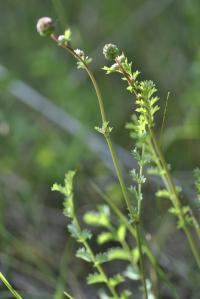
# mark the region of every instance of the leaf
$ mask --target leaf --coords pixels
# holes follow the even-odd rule
[[[126,277],[132,280],[139,280],[140,278],[139,270],[137,269],[133,269],[133,267],[129,265],[123,273],[125,277]]]
[[[95,266],[97,266],[98,265],[109,261],[107,252],[103,252],[105,253],[98,253],[95,257]]]
[[[158,190],[155,194],[158,198],[165,198],[170,199],[171,198],[171,194],[168,190],[164,189],[162,189]]]
[[[99,234],[97,238],[97,243],[101,245],[107,242],[112,240],[116,240],[116,235],[111,232],[103,232]]]
[[[128,290],[124,290],[120,295],[120,299],[127,299],[133,294]]]
[[[66,31],[65,29],[64,36],[66,41],[70,41],[71,39],[71,31],[69,27]]]
[[[112,287],[115,287],[119,284],[123,282],[124,282],[124,278],[121,274],[117,274],[113,276],[114,277],[109,278],[109,282]]]
[[[65,174],[64,185],[64,186],[61,185],[57,183],[54,183],[51,189],[53,191],[57,191],[65,195],[65,197],[63,205],[64,206],[63,211],[64,215],[70,218],[72,218],[74,217],[74,213],[73,194],[73,180],[75,173],[75,171],[69,171]]]
[[[67,226],[68,228],[68,230],[73,238],[78,239],[80,238],[80,231],[75,221],[74,220]]]
[[[105,205],[102,205],[98,207],[98,211],[92,211],[85,213],[84,218],[84,220],[87,224],[97,226],[109,227],[110,225],[110,211],[109,207]]]
[[[77,241],[82,242],[83,242],[87,240],[92,238],[92,233],[87,229],[85,229],[81,231],[79,236],[79,240]]]
[[[113,297],[111,297],[106,294],[104,290],[99,290],[98,295],[100,299],[113,299]]]
[[[123,242],[126,236],[126,226],[122,224],[121,224],[118,229],[117,232],[118,240],[122,242]]]
[[[109,261],[114,260],[129,260],[129,258],[127,252],[123,250],[123,249],[119,247],[117,247],[109,249],[107,253]]]
[[[103,275],[96,272],[92,274],[90,274],[88,275],[87,280],[87,284],[92,284],[101,283],[105,283],[106,281],[105,277]]]
[[[80,258],[88,262],[92,262],[92,259],[90,253],[83,247],[82,247],[78,249],[76,253],[76,257]]]

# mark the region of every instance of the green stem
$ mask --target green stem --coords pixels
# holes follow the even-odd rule
[[[0,279],[9,290],[13,295],[16,299],[23,299],[16,290],[13,289],[13,288],[2,273],[0,271]]]
[[[184,214],[182,210],[182,207],[181,202],[178,196],[175,185],[168,169],[168,167],[163,155],[156,138],[153,128],[150,126],[148,126],[149,133],[153,144],[154,149],[160,161],[162,169],[164,170],[165,174],[164,173],[165,179],[165,184],[167,180],[167,185],[168,191],[170,191],[173,195],[173,199],[172,197],[174,207],[178,209],[180,213],[180,219],[183,223],[184,225],[183,229],[187,237],[191,250],[199,268],[200,268],[200,256],[197,247],[196,243],[194,241],[190,232],[186,226],[186,223]],[[127,80],[128,84],[132,87],[133,87],[133,91],[137,99],[138,95],[133,85],[134,82],[132,80],[124,69],[121,63],[117,60],[116,59],[116,63],[118,63],[120,70],[123,74]],[[195,230],[198,236],[199,236],[199,231],[198,231],[196,226],[195,225]]]
[[[148,127],[149,131],[153,144],[155,152],[159,159],[161,164],[162,169],[164,170],[164,174],[163,175],[165,178],[164,182],[168,191],[172,193],[172,202],[175,208],[177,208],[179,212],[179,217],[181,221],[183,224],[183,230],[185,233],[189,243],[191,250],[199,268],[200,268],[200,258],[199,251],[195,242],[188,228],[187,229],[187,224],[185,218],[182,208],[181,202],[178,196],[176,188],[172,178],[168,169],[168,167],[158,143],[153,129],[152,127]]]
[[[104,135],[109,148],[115,169],[121,188],[123,196],[129,211],[131,218],[133,214],[132,212],[133,212],[131,201],[129,197],[121,171],[116,153],[110,137],[109,134],[105,133]],[[101,93],[96,80],[93,74],[85,62],[80,56],[75,53],[71,46],[67,45],[62,45],[60,46],[72,54],[77,60],[78,60],[83,63],[84,67],[90,78],[97,96],[98,101],[102,120],[102,124],[106,123],[107,121],[103,102],[102,98]],[[51,35],[51,38],[58,43],[58,39],[55,35]],[[142,252],[143,251],[139,250],[141,260],[143,259]],[[143,273],[142,275],[145,276],[144,269],[145,268],[140,268]],[[143,289],[146,289],[146,281],[144,278],[145,288]],[[142,266],[143,262],[141,262]],[[145,298],[148,299],[148,297]]]
[[[141,275],[143,284],[145,299],[148,299],[148,295],[146,282],[144,266],[143,255],[142,245],[141,243],[140,232],[139,223],[137,223],[136,226],[136,237],[138,249],[139,250],[140,262]]]
[[[109,279],[103,269],[100,264],[95,265],[96,260],[92,250],[89,244],[88,244],[85,240],[84,245],[90,254],[92,258],[93,262],[93,263],[99,272],[102,276],[103,278],[104,276],[105,283],[113,296],[114,299],[119,299],[119,297],[113,286],[109,283]]]
[[[150,247],[149,247],[148,243],[143,240],[143,249],[147,256],[152,266],[155,270],[157,274],[166,284],[173,294],[173,296],[177,299],[179,299],[176,289],[171,283],[167,277],[165,273],[160,266],[152,252]],[[134,239],[136,239],[136,231],[134,227],[133,227],[124,215],[113,201],[104,194],[94,182],[91,182],[91,184],[94,189],[104,200],[111,208],[116,215],[120,220],[126,227]]]
[[[148,243],[143,240],[144,246],[143,244],[143,249],[147,256],[152,266],[155,270],[157,274],[166,284],[173,294],[173,296],[177,299],[179,299],[176,289],[171,283],[167,277],[165,273],[160,266],[152,252],[150,247],[149,247]],[[134,239],[136,239],[136,231],[135,229],[130,223],[124,215],[113,201],[104,194],[94,182],[91,182],[91,184],[94,189],[104,200],[111,208],[116,215],[120,220],[126,227]]]
[[[90,255],[93,263],[93,266],[97,268],[98,272],[101,274],[104,279],[104,281],[106,285],[113,297],[113,299],[120,299],[114,287],[110,284],[109,279],[100,264],[96,264],[96,259],[94,254],[88,242],[87,241],[83,241],[83,244]],[[81,230],[78,220],[75,216],[74,219],[74,220],[79,230]]]

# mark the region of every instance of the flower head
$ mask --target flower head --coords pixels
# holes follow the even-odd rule
[[[119,50],[116,45],[112,44],[106,44],[103,49],[103,53],[106,59],[110,60],[114,60],[119,54]]]
[[[73,51],[77,54],[75,55],[77,55],[81,57],[84,57],[85,55],[84,51],[79,49],[77,49]]]
[[[54,25],[52,19],[49,17],[43,17],[39,19],[36,26],[38,33],[42,36],[49,36],[53,33],[55,28],[54,29]]]

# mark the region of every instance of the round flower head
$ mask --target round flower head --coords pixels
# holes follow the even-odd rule
[[[119,50],[116,45],[112,44],[106,44],[103,49],[103,53],[106,59],[110,60],[114,60],[119,54]]]
[[[85,55],[85,54],[83,50],[77,49],[73,51],[79,56],[82,57],[86,56]]]
[[[38,33],[42,36],[50,36],[54,31],[54,25],[52,19],[49,17],[43,17],[39,19],[36,26]]]

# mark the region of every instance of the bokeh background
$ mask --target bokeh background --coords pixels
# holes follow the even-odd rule
[[[72,290],[77,298],[95,298],[91,288],[86,287],[83,279],[87,272],[85,264],[74,258],[75,247],[66,230],[66,221],[62,213],[62,197],[49,191],[54,181],[61,182],[67,169],[77,169],[76,195],[80,214],[94,205],[99,200],[91,189],[88,181],[95,179],[112,194],[118,197],[118,189],[101,136],[92,135],[94,126],[100,125],[100,118],[95,94],[85,73],[77,69],[74,60],[48,38],[42,38],[36,33],[35,25],[38,18],[42,16],[51,16],[54,20],[59,34],[69,27],[72,31],[72,42],[74,47],[82,49],[93,58],[92,67],[101,87],[108,116],[114,129],[112,136],[116,144],[127,152],[120,151],[121,158],[124,163],[128,181],[129,159],[127,155],[134,146],[124,125],[130,120],[133,109],[133,100],[118,76],[106,76],[101,69],[106,63],[102,54],[102,46],[108,42],[116,43],[133,61],[133,67],[140,70],[143,78],[152,79],[157,85],[159,91],[161,110],[157,119],[157,130],[160,131],[167,95],[170,91],[164,132],[162,138],[162,147],[177,179],[181,181],[190,200],[194,199],[192,170],[199,166],[200,130],[200,17],[200,1],[196,0],[100,0],[51,0],[0,0],[0,171],[0,269],[23,295],[30,299],[63,298],[63,290],[68,289]],[[194,264],[181,233],[175,233],[175,223],[173,217],[164,215],[168,205],[156,201],[153,197],[145,204],[144,224],[148,233],[151,237],[152,248],[176,285],[181,298],[199,298],[198,278]],[[0,298],[11,298],[9,292],[1,285]],[[163,298],[173,298],[163,289]],[[147,188],[155,189],[155,183]]]

